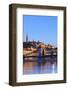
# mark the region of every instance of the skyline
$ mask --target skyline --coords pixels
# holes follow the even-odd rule
[[[57,46],[57,16],[39,16],[29,15],[25,15],[23,16],[24,22],[24,42],[26,40],[26,36],[28,33],[28,37],[29,41],[34,41],[32,40],[37,41],[38,41],[42,42],[46,44],[50,44],[54,46]]]

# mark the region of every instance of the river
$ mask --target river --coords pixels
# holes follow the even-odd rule
[[[44,57],[38,58],[40,57],[34,57],[24,58],[23,69],[23,74],[25,75],[38,74],[46,74],[50,73],[48,74],[53,73],[57,73],[57,56],[53,57],[46,57],[42,58]]]

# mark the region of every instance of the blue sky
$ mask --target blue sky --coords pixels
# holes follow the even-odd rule
[[[45,43],[46,44],[51,44],[55,46],[57,46],[57,16],[39,16],[29,15],[25,15],[23,16],[24,20],[24,41],[27,33],[28,35],[28,39],[32,41],[33,40],[38,41],[38,40]]]

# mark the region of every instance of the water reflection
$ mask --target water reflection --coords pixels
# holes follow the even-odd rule
[[[29,58],[24,58],[23,70],[23,74],[27,75],[30,74],[42,74],[53,73],[57,73],[57,57],[52,57],[54,58],[48,57],[31,57]]]

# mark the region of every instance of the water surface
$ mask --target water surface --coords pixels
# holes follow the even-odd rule
[[[43,57],[45,58],[41,57],[42,58],[36,57],[28,57],[30,58],[26,57],[28,58],[24,58],[23,69],[23,73],[24,75],[35,74],[44,74],[53,73],[57,73],[57,57],[52,57],[54,58],[50,57]]]

